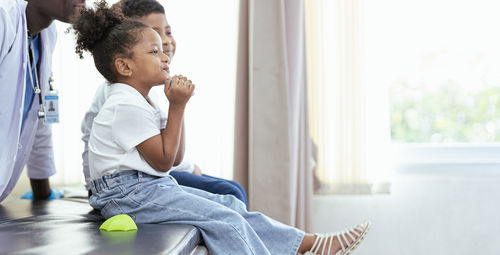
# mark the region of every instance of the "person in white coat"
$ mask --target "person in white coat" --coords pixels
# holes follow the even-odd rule
[[[55,168],[51,138],[51,130],[49,125],[45,125],[42,117],[43,113],[42,100],[48,88],[51,77],[51,60],[57,36],[54,20],[68,22],[80,13],[80,9],[85,7],[85,0],[0,0],[0,94],[2,98],[0,102],[0,203],[8,196],[16,184],[25,165],[27,166],[34,199],[46,199],[54,195],[50,188],[48,178],[55,173]]]

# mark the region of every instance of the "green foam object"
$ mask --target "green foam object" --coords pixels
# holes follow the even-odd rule
[[[138,229],[135,223],[131,217],[125,214],[121,214],[112,217],[107,220],[101,225],[99,229],[101,230],[110,231],[127,231],[136,230]]]

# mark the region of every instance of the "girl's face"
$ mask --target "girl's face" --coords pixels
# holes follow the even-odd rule
[[[139,79],[139,82],[148,86],[152,85],[163,84],[170,78],[168,63],[170,58],[162,52],[162,42],[160,37],[157,32],[150,28],[146,28],[141,31],[142,35],[139,35],[143,38],[132,48],[133,54],[132,60],[133,62],[132,75],[135,79]]]
[[[168,23],[165,15],[161,13],[153,13],[146,16],[136,20],[147,25],[151,27],[159,34],[162,41],[163,49],[164,53],[167,54],[170,59],[172,59],[175,53],[176,47],[176,43],[172,34],[170,25]]]

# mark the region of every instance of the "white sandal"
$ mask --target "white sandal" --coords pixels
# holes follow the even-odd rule
[[[314,255],[318,253],[322,245],[322,251],[321,255],[326,254],[330,254],[333,243],[335,236],[340,244],[341,248],[336,255],[347,255],[351,253],[361,242],[365,237],[371,225],[370,221],[365,223],[339,232],[334,233],[320,234],[316,234],[317,237],[311,249],[303,255]],[[349,242],[346,236],[350,237],[353,241],[349,245]],[[328,247],[328,250],[325,249]]]

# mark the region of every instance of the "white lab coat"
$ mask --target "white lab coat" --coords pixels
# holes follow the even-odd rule
[[[25,11],[27,3],[23,0],[0,0],[0,127],[0,202],[12,191],[25,165],[28,165],[28,176],[33,179],[44,179],[54,174],[55,170],[50,126],[38,120],[37,113],[40,106],[37,95],[35,97],[24,124],[23,131],[21,129],[24,101],[28,56],[27,25]],[[57,37],[55,23],[41,31],[41,56],[39,74],[42,97],[48,87],[48,82],[51,75],[52,52],[53,52]]]

